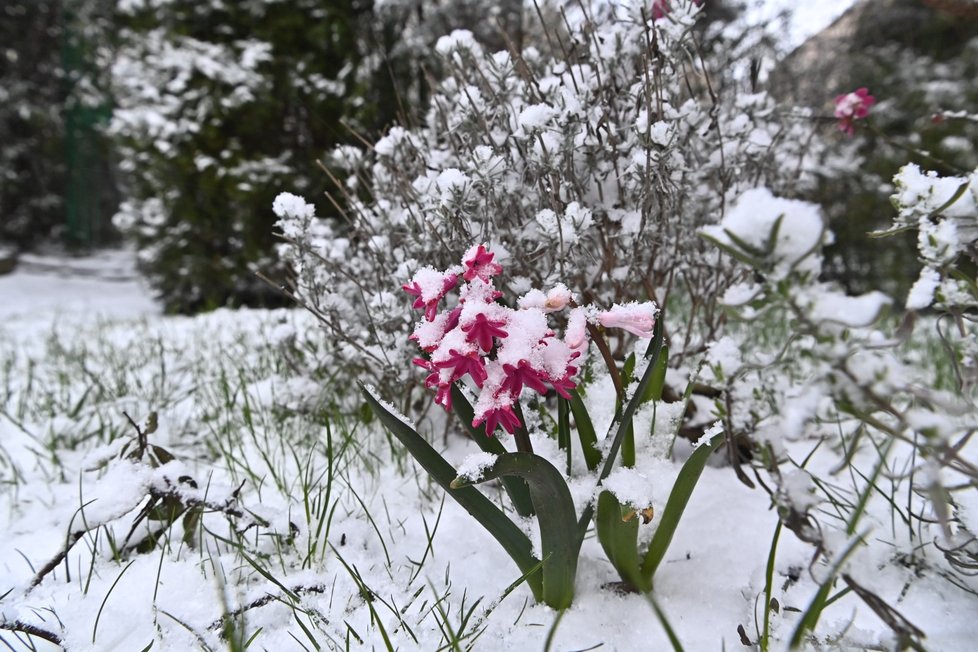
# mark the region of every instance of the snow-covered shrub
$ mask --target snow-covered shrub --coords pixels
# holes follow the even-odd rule
[[[916,229],[918,257],[924,266],[906,301],[906,308],[913,310],[923,310],[933,305],[940,311],[962,316],[978,306],[978,291],[972,274],[968,274],[962,263],[976,262],[978,235],[978,170],[964,176],[940,176],[935,172],[923,172],[916,164],[907,164],[894,178],[895,189],[891,199],[898,212],[891,232]]]
[[[733,275],[694,233],[722,216],[729,198],[762,182],[777,187],[796,185],[809,128],[796,121],[782,122],[780,112],[764,92],[743,92],[748,80],[722,82],[729,91],[718,95],[713,77],[736,69],[715,70],[699,56],[693,30],[698,6],[677,1],[658,20],[644,14],[642,7],[594,6],[569,36],[547,27],[549,43],[574,41],[574,49],[528,45],[521,51],[488,52],[468,31],[454,31],[436,43],[444,73],[433,89],[423,126],[394,126],[368,150],[343,147],[333,152],[331,164],[341,170],[335,203],[345,205],[345,221],[320,219],[305,204],[280,203],[275,207],[284,239],[282,254],[296,272],[296,295],[320,316],[338,342],[338,363],[353,371],[369,368],[382,381],[400,385],[412,378],[400,363],[409,353],[404,337],[414,324],[391,299],[398,286],[423,266],[447,267],[473,241],[487,241],[512,274],[505,289],[518,296],[532,287],[548,288],[561,281],[588,302],[605,304],[654,299],[663,306],[678,285],[693,298],[695,331],[686,339],[696,347],[715,334],[723,318],[713,305]]]
[[[875,609],[893,610],[875,594],[876,584],[864,569],[876,555],[867,543],[871,531],[892,546],[889,561],[918,564],[959,584],[978,555],[973,519],[958,509],[954,493],[978,482],[978,471],[962,452],[974,430],[975,403],[972,382],[962,382],[957,391],[939,390],[915,353],[904,346],[908,334],[879,320],[892,299],[877,291],[850,297],[835,283],[820,281],[823,247],[833,241],[817,205],[774,197],[766,190],[751,190],[741,196],[719,225],[704,227],[701,234],[755,270],[754,278],[728,288],[722,300],[744,325],[734,326],[709,349],[703,380],[720,391],[714,409],[729,433],[742,433],[754,441],[755,461],[775,480],[771,494],[784,526],[817,548],[814,561],[824,565],[815,579],[823,588],[795,628],[792,640],[796,646],[816,622],[837,579]],[[967,314],[975,305],[974,279],[957,269],[958,257],[976,241],[974,177],[945,179],[924,175],[911,164],[896,177],[897,230],[918,229],[923,272],[906,304],[919,310],[935,302],[956,319],[962,343],[950,350],[960,380],[973,380],[975,328]],[[881,528],[880,514],[867,515],[868,494],[879,491],[883,476],[889,478],[893,492],[906,493],[906,507],[894,505],[888,517],[903,519],[902,527]],[[780,340],[757,347],[757,334],[774,324],[788,326]],[[846,490],[832,485],[827,476],[846,469],[862,478]],[[919,641],[921,630],[896,624],[893,630],[903,641]],[[822,444],[829,443],[831,465],[807,463]]]
[[[273,218],[265,208],[283,183],[317,195],[325,181],[314,165],[324,151],[345,137],[338,120],[348,110],[358,46],[353,30],[355,3],[327,3],[309,0],[288,3],[173,0],[146,2],[132,0],[118,3],[120,29],[116,51],[104,52],[110,67],[116,106],[110,128],[118,147],[125,197],[114,222],[136,240],[140,249],[140,263],[169,311],[191,311],[229,304],[281,302],[281,296],[254,277],[254,268],[277,274],[271,229]]]

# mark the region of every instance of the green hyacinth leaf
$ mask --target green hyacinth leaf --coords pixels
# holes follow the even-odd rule
[[[469,436],[479,447],[482,451],[498,456],[508,452],[501,442],[493,436],[486,434],[484,424],[477,427],[472,426],[474,411],[466,396],[457,385],[453,384],[451,391],[453,410]],[[529,490],[524,480],[516,477],[506,477],[501,480],[515,510],[521,517],[531,517],[535,514]]]
[[[724,435],[721,433],[713,436],[708,442],[700,444],[683,465],[670,494],[665,507],[662,512],[661,519],[642,562],[642,574],[646,585],[651,586],[655,572],[663,560],[676,531],[684,511],[710,456],[724,440]]]
[[[585,463],[589,471],[595,470],[601,462],[601,455],[597,447],[597,441],[595,429],[580,394],[575,388],[569,391],[571,397],[569,404],[575,421]]]
[[[574,595],[574,586],[580,545],[577,535],[577,520],[574,504],[565,480],[557,468],[544,458],[531,453],[519,452],[500,455],[490,467],[486,468],[478,479],[458,477],[451,486],[459,487],[513,475],[526,481],[537,513],[537,519],[540,529],[543,564],[542,573],[542,602],[555,609],[564,609],[570,606]]]
[[[602,483],[611,472],[626,435],[631,428],[632,419],[642,400],[648,391],[660,359],[663,355],[664,349],[663,345],[664,333],[661,314],[655,325],[653,336],[645,355],[650,361],[637,387],[619,419],[612,423],[611,429],[617,427],[598,477],[598,484]],[[582,542],[593,516],[595,507],[593,503],[585,508],[578,522],[578,537]]]
[[[558,415],[557,424],[558,444],[559,448],[565,452],[565,460],[566,474],[570,476],[572,469],[572,452],[570,430],[570,411],[567,399],[558,395],[557,399]]]
[[[657,401],[661,400],[664,389],[666,372],[668,367],[668,346],[661,346],[661,352],[657,358],[656,363],[651,380],[642,399],[643,404],[652,401]]]
[[[383,404],[362,383],[358,383],[367,403],[386,428],[401,442],[414,458],[442,488],[489,532],[512,558],[522,573],[527,574],[527,582],[537,600],[543,600],[543,579],[540,573],[531,572],[539,563],[532,553],[532,545],[528,537],[493,503],[476,489],[472,487],[452,488],[452,482],[457,476],[456,470],[412,427]]]
[[[642,592],[648,590],[642,573],[638,552],[638,534],[640,518],[632,511],[632,517],[626,519],[625,511],[614,494],[609,491],[602,491],[598,499],[596,516],[597,536],[609,560],[618,572],[623,581],[632,588]]]

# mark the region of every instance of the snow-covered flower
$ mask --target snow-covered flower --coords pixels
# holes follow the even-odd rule
[[[834,115],[839,120],[838,125],[839,129],[851,136],[854,132],[854,120],[866,118],[869,110],[876,102],[876,98],[869,93],[867,88],[863,87],[849,93],[840,95],[835,98],[835,108]]]
[[[403,290],[416,297],[413,308],[418,309],[424,309],[425,319],[430,322],[434,320],[437,313],[437,306],[441,299],[457,284],[458,274],[454,271],[439,272],[430,267],[425,267],[418,271],[409,283],[402,286]]]
[[[410,336],[430,357],[414,359],[413,363],[429,372],[424,382],[425,386],[436,391],[435,402],[447,409],[452,408],[451,389],[454,383],[468,376],[480,391],[475,405],[472,426],[484,425],[489,435],[500,425],[512,434],[521,424],[514,409],[525,387],[544,395],[551,389],[568,399],[578,370],[574,362],[581,354],[586,341],[586,313],[580,307],[572,313],[566,341],[558,339],[548,323],[546,313],[564,308],[572,302],[573,294],[564,284],[558,284],[546,294],[537,290],[527,294],[531,299],[514,309],[495,302],[502,295],[493,286],[492,278],[503,270],[483,243],[472,247],[465,253],[461,265],[441,271],[428,267],[421,268],[402,289],[416,298],[412,307],[424,310],[424,316]],[[439,312],[440,301],[461,281],[459,304],[449,310]]]
[[[598,313],[596,318],[601,325],[607,328],[620,328],[640,337],[647,338],[652,337],[656,316],[658,309],[653,301],[641,303],[634,302],[626,304],[616,304],[609,310]]]
[[[502,271],[502,267],[497,263],[493,262],[494,254],[488,252],[484,244],[479,244],[469,249],[463,258],[463,264],[465,268],[463,276],[466,281],[471,281],[477,277],[486,282],[493,276],[497,275]]]

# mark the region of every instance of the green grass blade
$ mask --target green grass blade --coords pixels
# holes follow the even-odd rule
[[[794,649],[800,646],[805,633],[815,628],[822,612],[829,604],[829,594],[836,574],[844,561],[855,549],[862,538],[858,537],[853,539],[843,553],[834,561],[829,578],[821,587],[806,610],[791,638],[790,647]],[[857,503],[853,508],[846,526],[846,531],[849,536],[853,536],[871,494],[876,488],[876,481],[885,466],[888,453],[895,439],[891,439],[885,450],[880,453],[880,459],[869,479],[864,490],[860,495]]]
[[[601,455],[597,448],[597,442],[595,429],[581,397],[576,388],[569,391],[571,397],[569,404],[575,421],[585,463],[589,471],[595,470],[601,461]]]
[[[646,584],[651,585],[655,572],[662,561],[670,544],[694,489],[711,454],[717,449],[724,439],[723,432],[714,436],[708,443],[699,445],[687,460],[680,471],[663,511],[660,523],[653,537],[642,563],[642,573]]]
[[[820,617],[821,613],[828,604],[828,598],[837,573],[848,558],[862,540],[861,536],[852,539],[844,550],[835,559],[829,571],[827,580],[821,585],[815,596],[801,617],[789,643],[789,649],[796,649],[801,646],[803,638],[807,632],[814,629]]]
[[[562,397],[557,396],[558,417],[557,421],[558,439],[558,447],[566,452],[566,475],[570,476],[572,469],[572,452],[570,432],[569,413],[568,401]]]
[[[544,458],[531,453],[520,452],[504,454],[498,457],[493,465],[485,470],[477,483],[510,475],[520,477],[526,481],[536,508],[541,537],[543,594],[543,602],[552,608],[561,609],[569,607],[573,599],[578,555],[580,548],[577,537],[577,520],[574,504],[565,480],[557,468]],[[453,486],[466,486],[474,481],[461,477],[452,482]]]
[[[761,652],[767,652],[769,648],[770,632],[770,622],[771,604],[773,589],[773,579],[775,562],[778,543],[783,523],[779,520],[775,529],[768,557],[765,574],[765,602],[764,607],[763,629],[760,644],[760,648]]]
[[[680,642],[664,612],[651,593],[647,593],[646,596],[666,634],[674,651],[675,652],[684,652],[684,649]]]
[[[521,572],[526,573],[540,561],[533,556],[531,543],[527,536],[494,504],[473,487],[454,489],[450,486],[457,475],[456,470],[437,453],[420,434],[378,401],[362,383],[358,383],[368,404],[383,424],[405,447],[428,474],[458,503],[470,514],[496,539],[517,565]],[[538,575],[529,575],[527,581],[534,595],[538,600],[542,599],[542,578]]]
[[[642,591],[648,590],[642,575],[638,554],[638,540],[639,518],[635,515],[627,521],[624,520],[623,508],[614,494],[609,491],[602,491],[598,499],[596,515],[597,537],[609,560],[618,572],[623,581],[635,589]]]
[[[482,451],[495,455],[500,455],[508,452],[501,442],[493,436],[486,434],[484,424],[478,427],[472,427],[474,411],[467,398],[457,385],[453,385],[451,389],[453,410],[468,435],[479,447]],[[517,513],[523,517],[531,517],[535,514],[529,490],[522,478],[506,477],[501,480]]]

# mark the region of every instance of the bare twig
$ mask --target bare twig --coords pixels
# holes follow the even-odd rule
[[[53,632],[34,625],[29,624],[19,620],[12,621],[0,620],[0,630],[4,630],[21,633],[45,640],[64,649],[63,640],[60,635]]]

